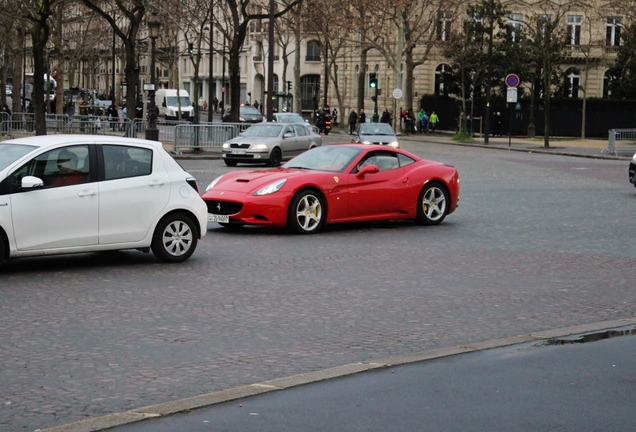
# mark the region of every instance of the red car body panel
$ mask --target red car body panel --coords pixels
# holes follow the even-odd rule
[[[404,219],[415,219],[417,215],[418,198],[425,184],[432,181],[437,181],[444,184],[449,193],[448,215],[457,209],[459,197],[459,177],[455,167],[422,159],[404,150],[382,147],[383,151],[391,151],[404,154],[416,161],[400,168],[359,176],[353,169],[368,151],[378,150],[377,146],[346,144],[352,146],[361,146],[363,150],[348,166],[343,172],[331,172],[290,168],[285,167],[261,170],[245,170],[235,171],[225,174],[214,187],[204,193],[202,197],[208,204],[208,208],[212,209],[212,203],[242,203],[241,211],[230,215],[230,222],[281,227],[286,226],[288,210],[291,200],[298,191],[309,188],[319,191],[325,198],[327,213],[326,223],[334,223]],[[278,192],[262,196],[252,195],[258,190],[284,177],[288,180]]]

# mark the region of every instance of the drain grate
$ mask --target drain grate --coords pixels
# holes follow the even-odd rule
[[[628,328],[623,328],[607,330],[599,332],[588,333],[557,338],[549,339],[536,345],[538,346],[551,346],[556,345],[577,344],[581,343],[594,342],[616,337],[636,335],[636,327],[630,327]]]

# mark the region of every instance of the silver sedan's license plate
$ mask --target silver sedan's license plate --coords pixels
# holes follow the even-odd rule
[[[235,149],[231,150],[231,154],[242,155],[243,155],[247,152],[244,150],[233,150]]]
[[[210,222],[225,223],[229,223],[229,216],[227,215],[219,215],[208,213],[208,221]]]

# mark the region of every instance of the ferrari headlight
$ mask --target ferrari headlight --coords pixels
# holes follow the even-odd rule
[[[213,180],[206,188],[206,192],[207,191],[213,188],[218,182],[222,177],[223,176],[219,176]]]
[[[399,148],[400,146],[399,147],[399,142],[397,141],[392,141],[394,142],[390,142],[389,145],[390,147]]]
[[[257,196],[261,196],[271,194],[276,192],[280,190],[286,182],[287,180],[286,178],[277,181],[266,186],[253,193],[253,195]]]
[[[252,144],[250,147],[250,149],[255,150],[267,150],[267,148],[268,148],[266,144],[261,143],[259,144]]]
[[[229,149],[230,147],[230,143],[228,142],[226,142],[222,144],[222,149]]]

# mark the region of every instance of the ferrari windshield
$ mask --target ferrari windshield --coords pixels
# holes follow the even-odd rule
[[[335,172],[341,172],[350,165],[353,160],[362,152],[362,149],[343,145],[335,145],[331,146],[323,146],[315,148],[305,152],[286,163],[283,168],[295,168]]]
[[[282,125],[275,125],[267,124],[269,125],[260,124],[256,124],[251,126],[240,134],[243,137],[278,137],[282,129]]]
[[[395,134],[392,128],[388,124],[378,123],[373,123],[371,124],[364,124],[360,126],[360,134],[369,135],[387,135],[394,136]]]
[[[2,170],[23,156],[34,150],[36,147],[27,145],[7,144],[0,144],[0,171]]]

